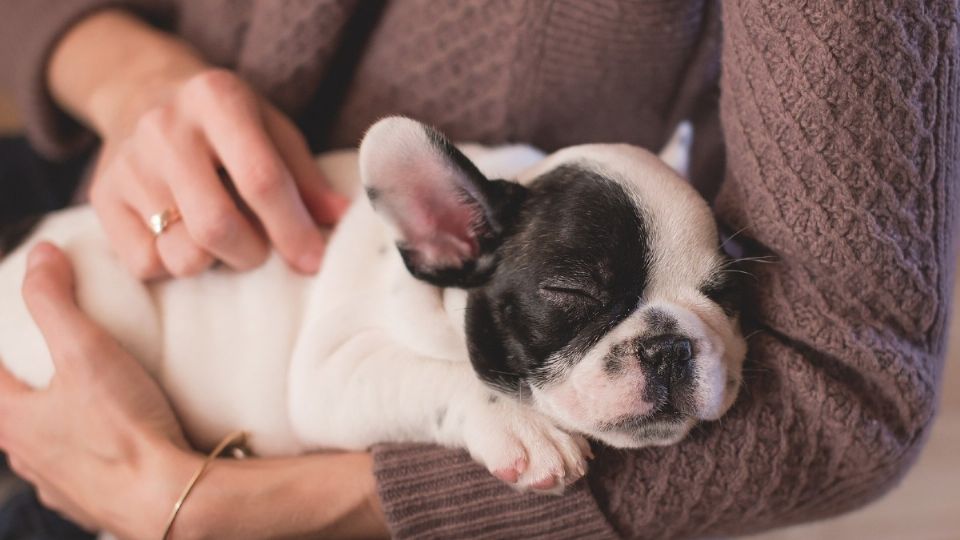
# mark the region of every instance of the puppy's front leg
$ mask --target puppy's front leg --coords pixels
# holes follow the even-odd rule
[[[331,354],[308,356],[301,350],[294,359],[291,372],[291,418],[294,429],[308,447],[362,449],[381,442],[423,442],[465,448],[497,477],[520,488],[557,491],[582,476],[586,469],[584,454],[589,454],[589,444],[580,436],[567,433],[555,426],[551,420],[510,397],[494,392],[477,379],[468,361],[454,362],[418,355],[375,330],[350,338]]]

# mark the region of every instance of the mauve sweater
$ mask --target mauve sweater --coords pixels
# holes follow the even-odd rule
[[[696,126],[694,184],[713,202],[720,223],[743,241],[749,255],[773,255],[775,263],[748,265],[754,279],[746,388],[724,420],[704,425],[678,446],[627,451],[599,448],[587,478],[561,496],[518,495],[459,451],[416,445],[384,445],[373,448],[380,498],[395,537],[530,538],[680,537],[742,534],[838,514],[865,504],[893,487],[918,454],[934,417],[943,361],[958,217],[958,91],[958,3],[954,0],[860,2],[738,1],[718,2],[704,0],[408,1],[385,4],[326,0],[253,1],[249,0],[25,0],[0,2],[0,79],[16,89],[31,140],[49,156],[66,156],[92,138],[53,105],[44,87],[44,64],[55,41],[69,25],[93,9],[122,4],[191,42],[211,62],[233,68],[303,125],[317,148],[356,144],[366,126],[380,116],[401,112],[434,124],[456,140],[529,142],[547,150],[582,142],[625,141],[657,149],[679,119],[691,118]]]

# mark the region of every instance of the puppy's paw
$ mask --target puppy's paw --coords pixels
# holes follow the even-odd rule
[[[555,426],[553,422],[534,410],[506,398],[501,398],[494,403],[485,403],[469,414],[464,427],[467,446],[472,456],[487,467],[493,475],[518,489],[550,493],[561,493],[564,488],[582,477],[587,469],[586,456],[592,456],[588,442],[580,435],[568,433]]]

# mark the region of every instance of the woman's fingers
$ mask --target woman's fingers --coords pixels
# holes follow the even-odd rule
[[[137,139],[124,147],[126,155],[119,159],[118,168],[125,160],[133,163],[126,182],[116,181],[112,183],[121,186],[122,196],[144,223],[152,216],[165,211],[175,211],[180,216],[154,239],[152,231],[148,231],[152,239],[146,245],[155,250],[168,273],[180,277],[196,275],[208,268],[218,259],[237,269],[249,269],[263,262],[268,254],[268,246],[248,218],[243,215],[216,174],[212,152],[199,131],[179,124],[176,112],[164,109],[150,112],[138,125]],[[116,168],[107,174],[118,174]]]
[[[198,274],[210,266],[214,261],[213,257],[193,240],[185,227],[183,222],[184,216],[168,186],[152,172],[139,174],[137,181],[126,184],[123,195],[135,215],[139,216],[140,227],[146,234],[147,238],[139,238],[145,242],[143,248],[148,248],[156,252],[166,271],[173,276],[184,277]],[[146,224],[150,217],[165,211],[175,211],[180,213],[181,217],[167,225],[166,229],[158,236],[146,228]],[[144,160],[157,160],[161,163],[179,159],[175,150],[164,150],[165,144],[156,144],[153,156],[147,157],[141,152],[140,163],[148,163]],[[154,172],[157,167],[144,167]]]
[[[309,212],[317,224],[331,226],[338,223],[350,203],[349,199],[333,190],[317,166],[316,161],[302,135],[293,123],[273,107],[265,106],[265,123],[269,134],[282,157],[287,164],[299,189],[300,194]]]
[[[163,172],[183,220],[184,232],[189,233],[189,239],[208,253],[235,269],[244,270],[256,267],[264,261],[269,253],[269,246],[247,216],[243,215],[216,172],[210,150],[202,140],[177,145],[174,155],[167,157]],[[159,246],[162,254],[166,244],[182,241],[171,226],[169,238],[166,233],[159,238]]]
[[[208,85],[208,97],[194,105],[216,108],[217,114],[202,114],[201,121],[209,142],[232,179],[241,197],[259,219],[276,249],[289,264],[300,271],[312,273],[318,269],[324,250],[324,240],[302,200],[292,175],[266,132],[258,100],[236,77],[225,72],[211,72],[206,79],[197,83]]]
[[[125,201],[112,175],[120,175],[129,180],[135,179],[138,173],[121,160],[114,160],[107,170],[97,171],[100,178],[90,191],[90,201],[115,253],[129,270],[140,279],[153,279],[165,276],[167,273],[156,250],[152,233],[148,230],[143,217]]]
[[[144,220],[138,212],[120,201],[113,206],[99,211],[101,224],[108,230],[107,234],[113,245],[117,246],[121,258],[129,269],[139,278],[145,280],[157,279],[169,275],[157,251],[153,234],[146,228]]]
[[[176,90],[143,110],[133,124],[109,137],[90,197],[112,245],[123,261],[138,277],[187,276],[202,272],[217,259],[238,270],[251,269],[266,260],[272,244],[291,267],[310,274],[319,268],[326,242],[317,224],[333,225],[344,211],[348,202],[330,189],[320,173],[301,134],[289,120],[256,95],[247,84],[226,70],[210,69],[180,84]],[[180,218],[155,239],[147,224],[151,216],[166,211],[176,211]],[[222,166],[229,173],[232,183],[223,182],[216,171]]]
[[[197,244],[182,221],[171,224],[155,241],[156,248],[165,267],[172,276],[179,277],[186,277],[198,275],[208,268],[215,262],[215,258]]]

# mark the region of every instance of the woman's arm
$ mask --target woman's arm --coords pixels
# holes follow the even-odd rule
[[[291,537],[358,538],[380,538],[388,535],[376,492],[372,469],[372,457],[366,453],[322,454],[278,459],[220,460],[212,466],[195,487],[176,519],[171,535],[172,539],[205,538],[287,538]],[[175,452],[170,477],[181,477],[183,472],[193,472],[200,464],[200,457],[194,454]]]
[[[107,9],[89,15],[72,26],[56,43],[46,69],[46,82],[52,96],[60,107],[104,137],[130,131],[141,114],[170,95],[186,80],[210,68],[194,50],[174,36],[153,28],[130,13],[114,9]]]
[[[51,159],[61,159],[72,156],[91,147],[94,140],[91,133],[63,112],[52,100],[48,86],[47,68],[54,48],[62,36],[76,23],[92,13],[105,8],[122,4],[136,9],[138,13],[161,23],[169,22],[176,0],[49,0],[42,2],[0,2],[0,84],[15,97],[19,115],[31,144],[42,154]]]
[[[721,220],[757,246],[750,255],[774,255],[777,262],[747,266],[757,276],[751,299],[762,331],[752,337],[741,399],[722,421],[704,426],[679,445],[625,453],[599,449],[588,478],[598,503],[622,536],[633,538],[733,536],[835,515],[872,501],[898,482],[917,455],[933,420],[943,358],[960,208],[960,131],[960,44],[956,1],[933,0],[851,5],[732,1],[723,3],[722,123],[727,147],[727,177],[716,207]],[[585,498],[573,509],[494,490],[479,470],[440,448],[382,447],[375,451],[381,501],[397,538],[417,538],[441,530],[452,536],[477,536],[509,513],[514,517],[511,530],[528,530],[539,522],[545,525],[527,537],[555,538],[545,526],[592,504]],[[402,487],[414,478],[430,488],[414,494]],[[484,515],[458,503],[472,496],[472,503],[490,510]],[[445,463],[449,470],[415,467],[422,462]]]
[[[53,246],[41,244],[30,255],[24,293],[29,309],[47,340],[57,371],[48,389],[37,391],[27,388],[0,366],[0,447],[8,453],[12,468],[36,487],[41,501],[91,529],[106,529],[125,538],[158,538],[182,489],[204,459],[189,449],[167,400],[141,366],[79,310],[73,297],[73,273],[65,256]],[[284,459],[217,460],[207,470],[185,502],[175,522],[171,538],[258,538],[320,535],[331,538],[379,537],[386,534],[375,491],[370,454],[320,454]]]

